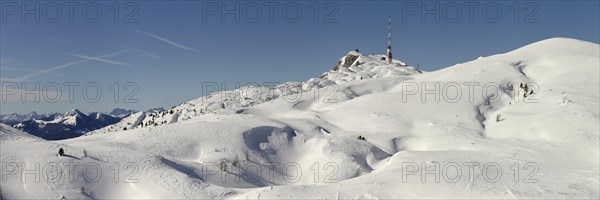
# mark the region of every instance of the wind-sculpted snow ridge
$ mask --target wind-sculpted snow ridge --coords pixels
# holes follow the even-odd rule
[[[223,99],[218,92],[175,107],[164,113],[135,113],[125,121],[128,129],[51,142],[29,136],[3,125],[0,130],[2,167],[1,197],[8,199],[24,198],[107,199],[115,198],[192,199],[307,199],[352,199],[449,198],[462,199],[471,198],[599,199],[600,107],[600,53],[598,44],[566,38],[554,38],[531,44],[510,52],[485,57],[432,72],[422,73],[401,64],[384,65],[377,56],[362,56],[364,63],[353,66],[355,61],[326,73],[322,78],[297,84],[303,93],[279,89],[252,98]],[[165,125],[145,125],[158,119]],[[59,148],[65,148],[65,156],[56,156]],[[51,166],[60,166],[62,170],[58,175]],[[248,87],[255,91],[268,90],[261,87]],[[40,163],[39,172],[32,172],[36,164]],[[328,81],[336,83],[333,87],[326,85]]]

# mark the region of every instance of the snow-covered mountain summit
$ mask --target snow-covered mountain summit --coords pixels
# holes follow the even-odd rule
[[[416,67],[406,65],[404,62],[397,60],[393,60],[392,64],[388,64],[384,55],[364,55],[358,52],[358,50],[350,51],[347,55],[341,58],[332,70],[321,75],[321,81],[331,81],[337,84],[341,84],[349,81],[376,78],[399,76],[406,76],[421,73]]]
[[[331,88],[337,85],[357,80],[390,77],[405,77],[416,74],[421,73],[416,67],[406,65],[403,61],[394,60],[392,65],[381,59],[383,55],[364,55],[356,51],[350,51],[346,56],[342,57],[336,66],[331,70],[322,74],[320,78],[312,78],[306,81],[302,82],[293,81],[277,85],[273,87],[263,86],[246,86],[228,91],[220,91],[186,102],[167,110],[158,112],[152,111],[140,112],[136,113],[116,124],[88,133],[88,135],[99,133],[111,132],[123,130],[129,130],[142,127],[157,126],[188,120],[201,115],[220,113],[233,113],[239,110],[267,102],[285,96],[293,96],[323,88]],[[345,61],[351,63],[346,65]]]
[[[63,114],[64,117],[73,117],[82,116],[86,114],[82,112],[78,109],[75,109],[71,110]]]
[[[93,182],[80,175],[69,181],[69,171],[65,170],[58,181],[23,181],[19,171],[5,177],[8,182],[2,182],[2,198],[151,198],[164,199],[187,198],[276,199],[289,198],[366,199],[437,198],[480,199],[484,198],[593,199],[600,197],[600,102],[600,44],[564,38],[555,38],[534,43],[510,52],[489,56],[426,73],[386,73],[390,71],[410,69],[402,66],[383,65],[377,56],[362,56],[374,63],[343,66],[323,77],[312,79],[304,83],[291,82],[296,91],[280,85],[271,90],[263,87],[246,87],[246,92],[274,91],[246,97],[243,89],[219,92],[177,106],[165,112],[137,113],[129,117],[124,130],[93,134],[71,139],[52,142],[6,137],[15,130],[1,130],[1,157],[6,166],[22,163],[32,166],[36,163],[69,163],[81,166],[92,165],[110,175],[102,176]],[[122,169],[140,169],[122,172],[131,176],[115,178],[112,173],[117,162]],[[65,148],[67,156],[55,157],[58,147]],[[84,167],[79,167],[74,174],[82,174]],[[169,125],[153,125],[158,122]]]

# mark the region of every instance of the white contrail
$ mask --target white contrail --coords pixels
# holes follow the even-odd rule
[[[135,32],[147,35],[154,38],[159,40],[176,47],[186,50],[195,52],[200,53],[200,51],[196,49],[188,47],[185,46],[172,41],[165,38],[159,36],[155,34],[147,32],[136,30],[135,31]]]
[[[20,82],[24,80],[18,79],[4,78],[0,78],[0,82]]]
[[[86,62],[90,60],[79,60],[77,61],[72,62],[62,65],[58,66],[44,70],[42,70],[35,72],[16,78],[18,80],[28,80],[28,78],[42,74],[44,74],[52,72],[56,70],[68,67],[76,64]]]
[[[3,71],[14,71],[31,72],[37,72],[42,70],[31,69],[23,68],[7,67],[0,67],[0,70]],[[51,72],[50,72],[46,74],[57,76],[63,76],[62,74]]]
[[[44,70],[37,71],[20,77],[14,79],[19,80],[26,80],[31,77],[46,73],[48,73],[61,69],[72,66],[76,64],[87,62],[92,60],[94,59],[82,59],[58,66],[54,67]],[[106,58],[115,56],[127,51],[131,51],[127,49],[125,50],[120,50],[112,53],[99,56],[95,57],[98,58]]]
[[[131,50],[136,51],[141,52],[141,53],[151,57],[152,58],[157,59],[161,57],[159,56],[149,52],[142,49],[133,49]]]
[[[76,54],[68,53],[63,53],[65,54],[74,56],[85,59],[90,60],[91,60],[108,63],[111,64],[125,66],[129,66],[129,64],[115,61],[104,59],[100,57],[93,57]]]

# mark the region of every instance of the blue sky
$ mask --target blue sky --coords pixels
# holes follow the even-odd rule
[[[384,53],[387,42],[387,16],[393,19],[393,47],[395,58],[430,71],[489,55],[506,52],[530,43],[552,37],[567,37],[600,43],[600,1],[485,1],[481,2],[449,1],[310,1],[43,1],[1,1],[0,3],[0,61],[3,96],[0,113],[61,112],[76,108],[86,111],[108,111],[116,107],[131,108],[142,110],[154,107],[169,107],[206,94],[201,85],[209,82],[225,83],[227,89],[233,89],[236,84],[300,81],[315,77],[332,68],[339,58],[357,47],[363,53]],[[31,93],[22,103],[19,93],[13,94],[14,88],[39,91],[41,103],[36,103]],[[99,97],[97,87],[103,92]],[[87,96],[82,92],[85,85]]]

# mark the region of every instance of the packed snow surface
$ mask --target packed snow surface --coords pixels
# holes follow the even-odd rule
[[[566,38],[553,38],[531,44],[507,53],[484,57],[436,71],[424,73],[399,61],[389,65],[378,56],[359,55],[358,64],[326,72],[323,76],[303,82],[290,82],[273,87],[259,86],[219,92],[184,103],[163,112],[137,112],[118,123],[73,139],[54,141],[46,141],[5,125],[1,126],[0,136],[2,168],[1,197],[9,199],[24,198],[63,198],[70,199],[93,198],[194,198],[271,199],[294,198],[392,199],[403,198],[595,198],[599,198],[599,156],[600,121],[599,92],[600,56],[598,44]],[[57,156],[58,148],[65,148],[65,156]]]

